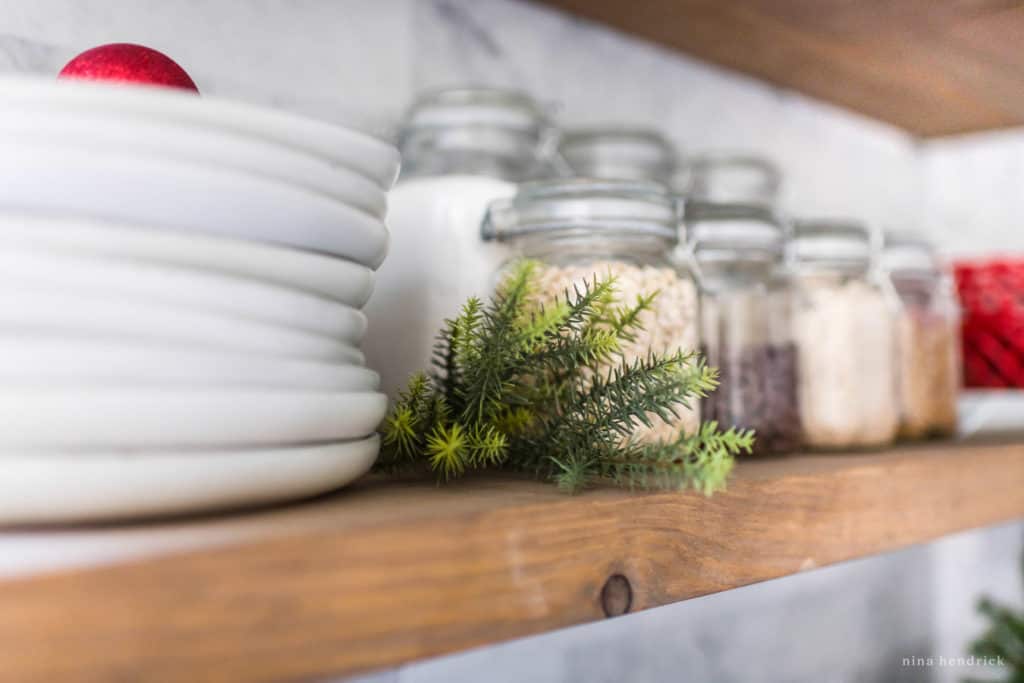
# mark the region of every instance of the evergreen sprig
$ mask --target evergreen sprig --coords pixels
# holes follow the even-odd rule
[[[643,313],[651,309],[657,293],[638,297],[632,304],[619,304],[614,277],[597,278],[566,291],[562,297],[537,303],[535,288],[537,264],[524,260],[508,277],[488,305],[475,298],[467,301],[458,315],[445,323],[435,346],[433,373],[414,375],[383,423],[383,450],[376,468],[391,472],[426,467],[443,481],[461,476],[468,470],[498,468],[528,472],[555,482],[562,490],[574,493],[602,479],[627,488],[693,488],[708,495],[723,488],[738,453],[751,451],[753,432],[733,429],[721,431],[715,422],[703,423],[696,433],[650,444],[636,437],[638,429],[660,422],[674,423],[685,409],[717,387],[717,374],[694,353],[654,354],[628,359],[621,350],[636,341]]]
[[[983,597],[978,603],[978,610],[989,622],[989,626],[982,636],[971,644],[970,653],[976,656],[1001,661],[1008,677],[1000,679],[1006,683],[1024,683],[1024,612],[996,603],[987,597]],[[966,683],[997,683],[994,679],[981,680],[977,679],[967,679]],[[1024,576],[1024,555],[1021,559],[1022,576]]]

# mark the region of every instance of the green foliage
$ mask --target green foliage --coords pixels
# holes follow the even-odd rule
[[[989,627],[981,637],[972,643],[970,652],[975,656],[1002,660],[1009,677],[1000,680],[1006,683],[1024,683],[1024,613],[995,603],[987,597],[979,600],[978,611],[987,618],[990,623]],[[1022,557],[1022,571],[1024,571],[1024,557]]]
[[[537,263],[524,260],[504,282],[488,306],[471,298],[454,319],[446,321],[434,349],[434,373],[414,376],[382,425],[383,447],[378,469],[398,471],[425,467],[446,481],[474,469],[500,468],[527,472],[552,481],[571,494],[599,481],[609,481],[624,487],[671,489],[691,487],[708,495],[723,488],[738,453],[751,451],[753,432],[730,429],[722,432],[714,422],[704,423],[697,433],[666,442],[646,443],[636,438],[638,428],[679,419],[680,411],[717,388],[717,374],[692,353],[652,354],[630,361],[620,352],[624,344],[635,342],[643,312],[652,307],[656,293],[622,306],[617,300],[614,278],[595,279],[553,300],[536,303],[534,292]]]

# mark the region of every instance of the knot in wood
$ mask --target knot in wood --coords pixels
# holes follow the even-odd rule
[[[601,591],[601,605],[606,617],[620,616],[629,612],[632,605],[632,589],[629,581],[623,574],[613,574],[606,581]]]

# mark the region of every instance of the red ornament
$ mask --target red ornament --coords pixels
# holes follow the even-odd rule
[[[184,89],[199,92],[194,82],[178,64],[162,53],[147,47],[125,43],[118,43],[100,46],[83,52],[71,60],[59,73],[58,78],[111,81],[150,84]]]

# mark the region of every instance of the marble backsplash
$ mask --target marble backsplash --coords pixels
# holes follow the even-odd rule
[[[715,149],[747,149],[775,158],[786,176],[783,205],[796,214],[852,215],[881,226],[927,230],[953,254],[1024,248],[1024,231],[1016,229],[1024,179],[1024,133],[1012,132],[923,143],[894,128],[716,68],[535,5],[509,0],[0,0],[0,72],[36,73],[49,78],[76,52],[103,42],[138,41],[169,53],[191,73],[203,92],[275,106],[389,135],[400,112],[421,88],[470,83],[523,87],[543,100],[565,125],[629,123],[660,127],[687,152]],[[957,656],[980,627],[972,603],[981,591],[1020,602],[1017,569],[1024,524],[956,536],[939,543],[704,598],[637,615],[415,665],[365,679],[406,683],[437,681],[955,681],[963,671],[902,667],[901,657],[925,654]]]
[[[203,0],[0,0],[0,71],[34,72],[50,77],[76,52],[102,42],[138,41],[169,53],[187,69],[204,93],[239,98],[354,125],[387,136],[400,113],[419,89],[467,82],[523,88],[545,101],[564,124],[630,123],[660,127],[689,153],[713,148],[750,150],[774,158],[786,173],[785,207],[804,214],[851,214],[879,224],[907,227],[919,223],[921,196],[919,165],[914,141],[896,129],[724,71],[543,8],[507,0],[220,0],[216,3]]]

